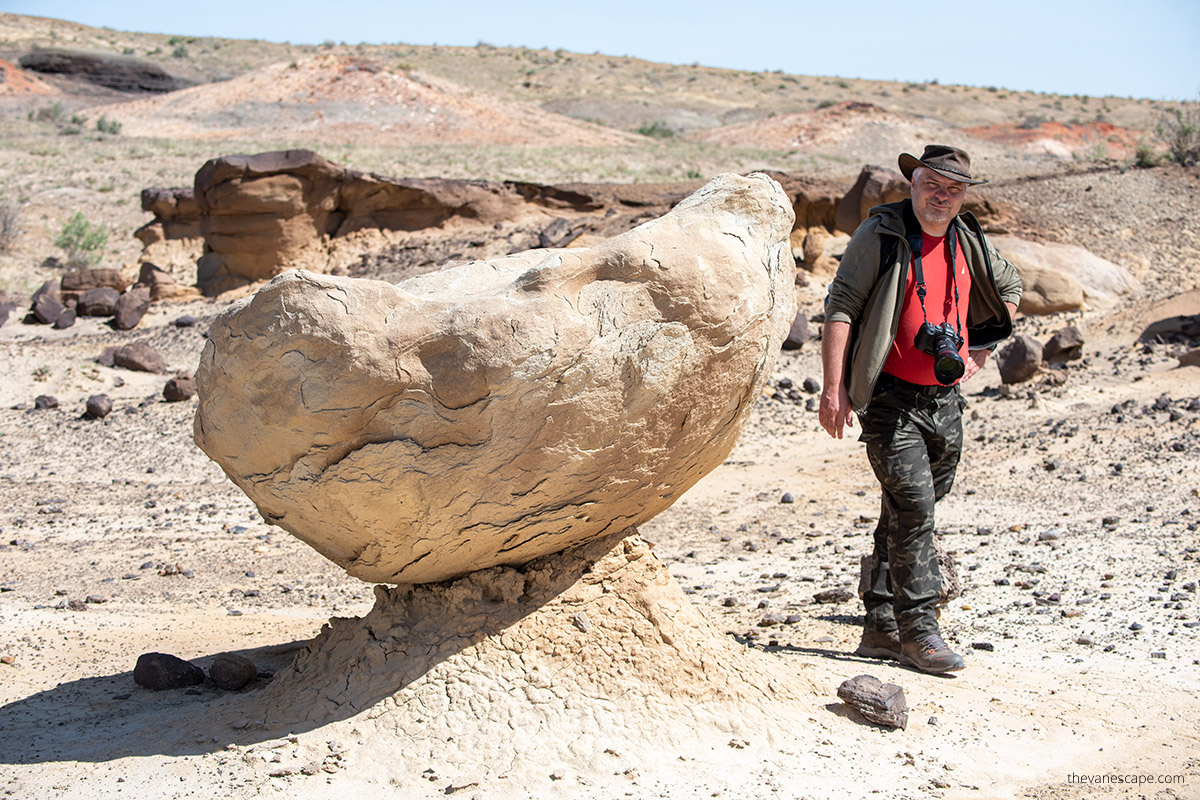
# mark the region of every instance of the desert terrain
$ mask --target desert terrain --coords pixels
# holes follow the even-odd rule
[[[655,64],[628,58],[521,49],[273,44],[129,33],[1,14],[0,205],[13,216],[0,257],[0,288],[16,306],[0,330],[0,552],[0,790],[17,798],[344,796],[771,798],[1200,798],[1200,333],[1200,171],[1143,157],[1166,104],[1136,99],[1047,96],[1001,88],[903,84]],[[936,139],[965,147],[990,183],[971,192],[1006,209],[1003,234],[1034,242],[1077,245],[1129,272],[1137,284],[1112,304],[1018,319],[1017,333],[1043,341],[1069,325],[1083,332],[1083,357],[1005,386],[994,362],[965,386],[967,447],[954,490],[938,507],[938,528],[957,563],[963,592],[941,612],[942,631],[968,665],[952,677],[931,676],[853,655],[860,629],[859,555],[868,551],[879,501],[861,444],[828,438],[816,421],[814,380],[820,382],[819,323],[827,273],[797,267],[797,300],[815,338],[781,354],[730,457],[639,531],[694,606],[723,636],[806,689],[784,720],[755,709],[695,725],[611,698],[629,730],[588,731],[589,747],[573,751],[574,723],[508,734],[522,758],[470,768],[469,752],[495,749],[496,697],[450,737],[400,716],[394,697],[297,726],[271,723],[267,692],[330,620],[367,616],[376,593],[265,518],[192,440],[196,401],[166,402],[162,386],[170,375],[195,372],[211,323],[240,293],[157,302],[131,331],[88,316],[63,329],[23,322],[31,292],[68,269],[54,237],[77,211],[109,232],[99,263],[136,277],[144,246],[131,234],[153,218],[138,201],[143,188],[190,186],[200,165],[217,156],[306,147],[347,168],[402,178],[698,186],[719,173],[764,170],[818,180],[846,192],[866,164],[894,168],[896,155]],[[174,92],[131,92],[16,67],[36,46],[84,50],[155,62],[179,83]],[[222,652],[250,657],[259,675],[238,692],[205,684],[153,693],[132,679],[139,655],[169,652],[207,669]],[[903,687],[910,711],[905,730],[873,726],[837,698],[838,684],[863,673]],[[167,361],[161,374],[99,364],[105,348],[147,342]],[[115,406],[102,420],[84,417],[86,398],[103,392]],[[393,268],[364,260],[351,277],[394,278]],[[430,245],[429,269],[449,251]],[[520,744],[546,745],[543,759]]]

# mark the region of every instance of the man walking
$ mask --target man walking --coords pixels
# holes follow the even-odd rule
[[[934,549],[934,503],[950,490],[961,453],[963,401],[957,384],[975,375],[997,344],[1009,336],[1023,286],[1015,268],[997,254],[971,213],[960,213],[968,186],[987,182],[971,177],[969,157],[961,148],[928,144],[920,159],[906,153],[899,157],[899,169],[912,184],[911,199],[875,207],[854,234],[827,295],[822,347],[824,380],[820,403],[820,424],[836,439],[852,424],[851,411],[858,415],[869,461],[882,489],[880,518],[875,533],[870,583],[863,599],[867,612],[858,655],[894,659],[928,673],[962,670],[965,662],[942,641],[935,611],[941,592],[941,577]]]

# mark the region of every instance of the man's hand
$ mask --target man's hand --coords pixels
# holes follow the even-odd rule
[[[965,373],[962,382],[966,382],[983,368],[991,351],[984,349],[969,351],[969,357],[964,361]]]
[[[822,333],[823,388],[820,399],[819,418],[822,427],[834,438],[842,438],[843,428],[852,426],[851,416],[852,410],[844,378],[849,347],[851,326],[843,321],[830,321],[825,324]]]
[[[820,423],[830,436],[839,439],[843,438],[843,429],[853,427],[852,412],[849,396],[844,384],[839,384],[835,387],[829,386],[822,391],[820,398],[819,415]]]

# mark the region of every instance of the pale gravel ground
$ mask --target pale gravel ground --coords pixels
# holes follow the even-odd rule
[[[969,658],[967,672],[941,680],[852,656],[860,604],[815,605],[815,590],[854,585],[879,502],[859,444],[828,439],[801,403],[762,399],[737,449],[721,467],[642,531],[692,598],[718,626],[826,688],[783,741],[765,731],[740,749],[718,741],[671,759],[640,762],[634,778],[597,764],[573,765],[563,781],[522,773],[525,788],[494,783],[462,792],[463,796],[862,797],[1034,797],[1057,800],[1098,796],[1066,781],[1068,773],[1105,770],[1186,775],[1186,784],[1099,796],[1200,797],[1200,716],[1196,594],[1183,587],[1200,579],[1200,416],[1188,406],[1200,393],[1200,368],[1175,368],[1181,346],[1134,341],[1165,301],[1197,286],[1200,264],[1190,215],[1197,206],[1197,174],[1167,167],[1153,171],[1075,170],[1041,180],[999,180],[985,191],[1018,209],[1020,235],[1076,243],[1129,268],[1144,281],[1139,293],[1114,310],[1023,321],[1019,330],[1042,338],[1068,321],[1084,325],[1089,363],[1069,367],[1063,386],[998,396],[992,367],[969,388],[968,449],[955,490],[939,509],[939,524],[963,568],[964,594],[942,616],[947,636]],[[364,741],[351,722],[276,740],[225,742],[228,731],[200,730],[190,751],[163,750],[153,728],[187,723],[220,694],[155,696],[134,687],[129,674],[138,653],[160,649],[203,662],[221,650],[246,650],[274,670],[330,616],[362,615],[370,608],[371,593],[291,537],[264,524],[242,494],[190,443],[192,404],[164,404],[160,378],[100,367],[92,361],[108,343],[144,339],[163,349],[173,368],[193,366],[216,304],[159,307],[141,328],[123,335],[86,320],[64,333],[10,323],[0,330],[0,480],[6,500],[0,514],[0,654],[14,661],[0,666],[0,721],[46,720],[45,738],[20,744],[23,763],[5,765],[0,787],[18,797],[327,796],[355,789],[406,797],[441,794],[444,786],[401,771],[381,782],[394,740]],[[904,685],[913,713],[908,731],[888,733],[858,724],[833,697],[839,681],[864,671]],[[91,763],[54,757],[98,732],[72,722],[86,713],[108,714],[114,730],[135,720],[149,725],[133,751]],[[100,169],[93,189],[57,189],[32,173],[18,179],[39,197],[37,225],[51,226],[65,199],[107,203]],[[162,163],[156,150],[138,151],[117,179],[131,195],[149,164],[160,163],[169,184],[196,166],[195,151],[186,149]],[[269,779],[264,763],[327,758],[331,741],[351,767]],[[776,378],[820,378],[815,343],[780,360]],[[117,409],[104,423],[79,420],[85,397],[100,390],[113,396]],[[28,278],[42,233],[4,264]],[[38,412],[28,408],[40,392],[58,395],[62,408]],[[201,318],[198,328],[177,330],[169,323],[184,312]],[[57,607],[91,595],[105,599],[80,612]],[[798,617],[790,623],[759,627],[768,611]],[[810,314],[819,309],[819,279],[803,295]],[[120,208],[126,231],[141,218],[128,204]],[[195,572],[193,577],[158,574],[170,564]],[[117,161],[126,143],[101,143]],[[120,259],[136,251],[127,241],[113,246]],[[1034,592],[1059,595],[1057,604],[1039,604]]]

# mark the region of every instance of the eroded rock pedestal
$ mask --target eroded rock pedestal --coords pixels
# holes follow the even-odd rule
[[[717,178],[662,217],[589,249],[533,251],[420,276],[397,285],[297,272],[281,275],[216,319],[199,367],[195,440],[272,520],[362,580],[399,584],[438,581],[498,564],[518,564],[635,526],[661,512],[728,455],[766,379],[794,316],[793,264],[787,245],[794,215],[787,195],[767,176]]]
[[[811,682],[797,675],[798,662],[747,649],[715,628],[689,601],[659,559],[633,529],[518,567],[492,567],[450,582],[420,586],[376,587],[376,607],[363,619],[334,619],[261,694],[236,709],[238,728],[302,731],[351,718],[366,747],[378,747],[390,770],[409,777],[426,769],[450,785],[465,776],[480,780],[527,772],[544,778],[555,765],[605,774],[635,758],[644,765],[753,742],[754,749],[793,745],[796,723],[815,693]],[[369,766],[366,752],[363,767],[377,775],[382,765]]]

